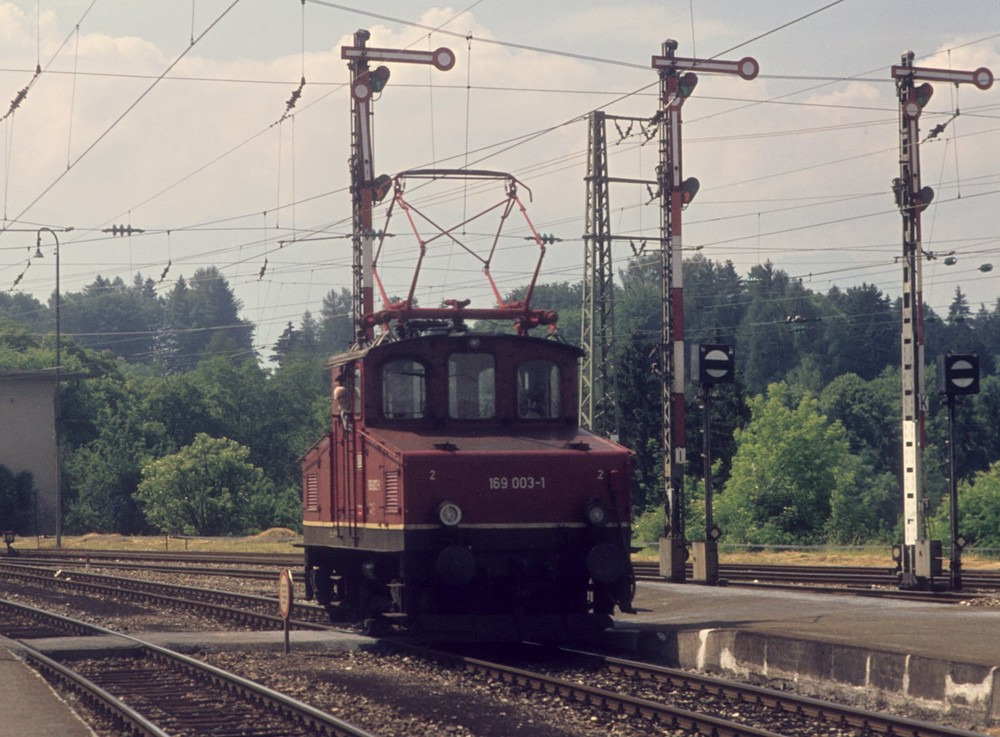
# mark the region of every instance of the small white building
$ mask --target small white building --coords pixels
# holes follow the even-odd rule
[[[54,371],[0,371],[0,464],[16,474],[26,470],[32,474],[37,495],[34,516],[37,521],[37,534],[54,535],[57,531],[58,485],[60,476],[57,469],[56,397],[57,377]],[[4,520],[0,520],[0,529],[7,529]]]

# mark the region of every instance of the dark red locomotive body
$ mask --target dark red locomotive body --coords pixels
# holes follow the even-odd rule
[[[402,620],[414,632],[454,639],[562,638],[590,633],[608,624],[615,608],[631,612],[633,577],[630,561],[630,452],[577,426],[578,349],[556,341],[517,335],[475,335],[461,333],[429,335],[383,343],[331,360],[334,401],[332,430],[303,457],[304,538],[310,595],[333,611],[338,607],[374,621]]]

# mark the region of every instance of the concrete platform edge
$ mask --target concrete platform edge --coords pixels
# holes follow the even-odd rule
[[[883,703],[975,720],[985,724],[1000,724],[1000,668],[867,648],[738,629],[672,630],[641,626],[633,631],[629,648],[645,659],[675,667],[772,685],[789,684],[799,692],[824,697],[846,693],[857,703],[876,707]],[[623,632],[619,631],[616,638],[621,645]]]

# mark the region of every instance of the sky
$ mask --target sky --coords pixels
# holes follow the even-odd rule
[[[351,285],[350,117],[349,72],[340,52],[358,28],[370,30],[369,48],[452,49],[458,61],[448,72],[421,65],[392,64],[390,82],[374,104],[375,170],[390,175],[417,168],[480,169],[511,173],[533,228],[559,239],[547,248],[540,280],[577,283],[582,275],[589,112],[647,121],[658,112],[658,78],[650,63],[667,39],[677,40],[677,56],[731,60],[752,56],[761,68],[756,80],[705,72],[682,110],[683,174],[700,180],[700,192],[683,214],[683,246],[745,274],[756,264],[770,262],[818,293],[868,282],[894,298],[900,294],[901,219],[890,186],[899,173],[898,106],[890,67],[911,50],[919,67],[1000,72],[1000,1],[981,0],[944,3],[927,0],[659,0],[655,2],[468,0],[449,6],[397,0],[374,3],[315,0],[0,0],[0,101],[3,148],[0,288],[48,299],[55,286],[54,259],[31,259],[38,239],[49,257],[60,247],[60,290],[78,292],[97,278],[151,278],[163,294],[201,268],[218,267],[257,329],[254,341],[264,359],[288,322],[298,326],[307,310],[318,316],[324,295]],[[925,303],[944,314],[960,286],[973,308],[995,306],[1000,288],[1000,82],[988,90],[939,82],[920,120],[922,139],[941,123],[945,130],[921,145],[923,181],[936,195],[923,217],[924,275]],[[410,181],[405,189],[423,240],[430,239],[429,219],[461,236],[430,240],[415,293],[423,306],[454,298],[488,307],[491,295],[480,268],[495,240],[491,271],[501,291],[526,284],[539,254],[519,210],[501,226],[495,208],[505,197],[502,182]],[[612,233],[629,237],[613,246],[616,268],[659,232],[660,210],[644,184],[612,184],[610,194]],[[374,225],[389,234],[378,260],[387,293],[403,294],[410,284],[419,246],[401,212],[380,207]],[[627,179],[655,179],[657,140],[643,136],[641,123],[608,125],[609,175]],[[131,224],[132,236],[112,231]]]

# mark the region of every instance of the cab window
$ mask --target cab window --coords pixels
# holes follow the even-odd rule
[[[455,353],[448,358],[448,379],[449,417],[453,419],[488,419],[495,416],[495,364],[493,355],[486,353]]]
[[[385,364],[382,373],[382,410],[385,417],[391,419],[412,419],[423,418],[425,409],[426,367],[419,362],[411,359],[396,359]]]
[[[523,363],[518,367],[517,378],[517,405],[518,417],[522,419],[549,419],[558,417],[560,404],[559,391],[559,370],[554,362],[542,360],[534,360]]]

